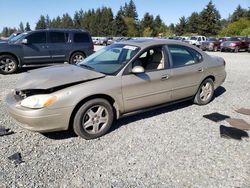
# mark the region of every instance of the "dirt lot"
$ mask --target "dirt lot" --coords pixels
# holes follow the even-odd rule
[[[84,140],[66,132],[42,135],[25,130],[7,114],[4,101],[6,94],[15,87],[16,82],[24,73],[12,75],[0,75],[0,125],[13,130],[15,134],[0,137],[0,187],[132,187],[234,187],[250,187],[250,138],[239,140],[220,138],[219,125],[230,126],[226,121],[216,123],[204,118],[203,115],[214,112],[245,120],[250,123],[250,116],[242,115],[233,110],[243,107],[250,108],[250,53],[216,53],[212,52],[208,54],[221,56],[226,59],[227,78],[224,84],[216,92],[216,97],[209,105],[199,106],[186,102],[161,109],[122,119],[116,122],[114,128],[110,133],[99,139],[88,141]],[[20,151],[24,162],[19,165],[15,164],[6,157]]]

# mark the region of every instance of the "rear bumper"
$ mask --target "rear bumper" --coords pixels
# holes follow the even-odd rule
[[[19,122],[22,123],[22,127],[32,131],[43,132],[50,132],[63,130],[67,130],[69,126],[69,121],[73,108],[69,108],[51,109],[46,108],[40,109],[30,109],[20,106],[20,102],[15,98],[15,96],[11,93],[7,95],[6,101],[7,105],[7,109],[10,115]]]

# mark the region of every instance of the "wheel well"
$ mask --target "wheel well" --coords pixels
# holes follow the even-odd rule
[[[101,94],[96,94],[98,95],[93,95],[86,98],[85,98],[78,103],[75,107],[71,114],[69,124],[69,129],[71,129],[72,131],[74,118],[76,113],[83,104],[88,101],[94,99],[98,98],[105,99],[110,103],[113,109],[114,113],[114,118],[117,118],[117,115],[116,110],[114,106],[115,100],[111,97],[109,95]]]
[[[15,58],[19,66],[20,62],[18,58],[15,54],[7,52],[2,52],[1,54],[0,52],[0,56],[3,55],[9,55]]]
[[[69,61],[70,63],[71,58],[74,53],[78,53],[79,52],[84,54],[84,57],[86,57],[86,55],[83,51],[77,50],[79,51],[73,51],[70,56]]]
[[[204,79],[203,79],[201,83],[203,83],[203,81],[204,81],[209,78],[210,78],[214,81],[213,82],[215,81],[215,77],[211,75],[208,76]]]

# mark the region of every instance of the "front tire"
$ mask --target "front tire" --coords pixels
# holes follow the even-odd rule
[[[83,138],[88,140],[90,139],[94,139],[102,136],[107,133],[113,123],[114,115],[113,109],[111,105],[107,100],[99,98],[95,99],[93,99],[89,101],[88,101],[81,106],[77,112],[74,118],[73,128],[75,133],[79,136]]]
[[[212,79],[211,78],[207,78],[207,79],[203,81],[198,90],[194,98],[194,103],[198,104],[199,105],[204,105],[209,103],[213,99],[214,93],[214,83]]]
[[[1,55],[0,58],[0,73],[5,74],[11,74],[17,72],[18,67],[18,63],[16,59],[17,58],[12,57],[14,56],[8,55]]]
[[[239,48],[240,47],[236,46],[234,52],[237,53],[239,52]]]

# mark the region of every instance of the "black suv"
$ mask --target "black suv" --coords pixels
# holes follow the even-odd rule
[[[46,29],[44,30],[39,30],[27,32],[22,33],[15,37],[5,42],[0,42],[0,73],[4,74],[8,74],[16,72],[18,68],[32,66],[40,66],[66,62],[73,64],[77,63],[82,60],[86,57],[93,53],[94,48],[92,39],[90,35],[87,31],[74,29]]]

